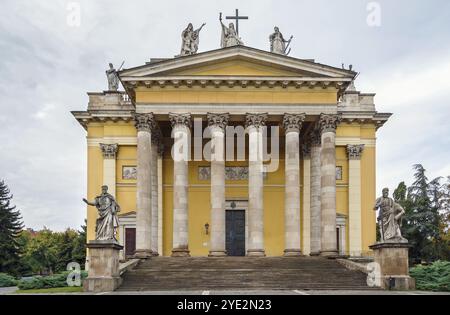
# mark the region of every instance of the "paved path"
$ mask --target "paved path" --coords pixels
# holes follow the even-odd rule
[[[384,291],[380,290],[374,291],[369,291],[335,290],[332,291],[328,290],[275,290],[262,290],[254,291],[250,290],[240,291],[239,290],[233,291],[225,291],[205,290],[203,291],[145,291],[133,292],[121,291],[102,293],[100,294],[115,295],[235,295],[239,296],[246,295],[450,295],[450,292],[435,292],[413,291]]]
[[[0,287],[0,295],[10,294],[15,292],[15,291],[19,289],[16,287]]]

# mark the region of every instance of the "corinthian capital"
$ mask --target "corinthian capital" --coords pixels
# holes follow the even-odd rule
[[[293,132],[300,132],[304,121],[306,116],[307,115],[303,113],[301,114],[285,114],[283,118],[283,126],[285,130],[286,133]]]
[[[360,144],[362,145],[347,145],[347,151],[348,157],[349,159],[358,160],[361,158],[362,153],[364,149],[364,144]]]
[[[172,128],[176,126],[185,126],[188,128],[192,127],[191,126],[191,116],[189,113],[183,114],[181,114],[169,113],[169,117],[172,127]]]
[[[321,131],[321,133],[330,132],[336,132],[337,125],[339,124],[343,117],[339,114],[333,115],[335,114],[321,114],[319,120],[319,124]]]
[[[135,125],[137,130],[140,131],[146,131],[151,132],[154,127],[155,120],[154,119],[153,113],[135,113],[134,116]]]
[[[118,144],[100,144],[100,146],[103,156],[104,159],[116,159],[117,151],[118,153]]]
[[[229,115],[228,113],[218,114],[211,113],[207,113],[207,115],[208,125],[211,126],[219,127],[224,130],[228,124],[229,119]]]
[[[250,127],[250,126],[258,128],[265,126],[268,115],[267,113],[255,114],[247,113],[246,116],[246,128]]]

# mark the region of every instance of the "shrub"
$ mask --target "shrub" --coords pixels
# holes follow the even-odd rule
[[[52,288],[67,287],[67,277],[70,272],[65,272],[57,274],[50,276],[43,277],[41,276],[37,276],[26,279],[21,280],[18,284],[19,289],[24,290],[37,289]],[[87,276],[87,272],[83,271],[81,273],[81,280],[85,279]]]
[[[17,284],[17,280],[13,277],[12,276],[5,273],[0,273],[0,287],[7,287],[16,286]]]
[[[432,264],[428,266],[422,266],[420,265],[410,269],[410,275],[416,279],[416,288],[420,290],[429,291],[450,291],[450,262],[437,261]]]

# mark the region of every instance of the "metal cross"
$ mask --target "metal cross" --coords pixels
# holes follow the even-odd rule
[[[235,16],[226,16],[226,19],[231,20],[235,20],[236,28],[236,33],[239,34],[239,20],[242,19],[248,19],[248,16],[239,16],[238,9],[235,9]]]

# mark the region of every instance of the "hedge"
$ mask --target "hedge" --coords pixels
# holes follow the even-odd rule
[[[19,281],[18,286],[20,290],[40,289],[49,288],[53,288],[66,287],[68,286],[67,281],[67,277],[70,272],[64,272],[62,273],[44,277],[40,276],[35,276],[28,279],[24,279]],[[87,272],[83,271],[81,273],[81,280],[85,279],[87,276]]]
[[[4,273],[0,273],[0,287],[9,287],[16,286],[18,282],[14,277],[8,274]]]
[[[450,262],[446,261],[437,261],[432,264],[427,266],[419,265],[410,269],[410,275],[416,279],[416,287],[418,290],[431,291],[450,291]]]

